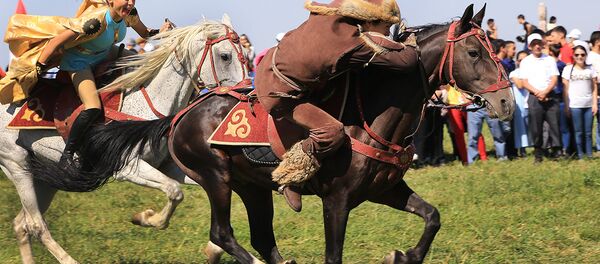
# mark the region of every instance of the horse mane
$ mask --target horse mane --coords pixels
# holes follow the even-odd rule
[[[407,28],[407,31],[414,32],[415,32],[418,38],[421,39],[426,39],[430,37],[435,34],[439,33],[439,30],[444,28],[450,25],[451,22],[450,22],[445,23],[429,24],[417,26]]]
[[[202,38],[207,39],[214,39],[224,34],[222,23],[213,21],[206,20],[197,24],[184,27],[176,28],[172,30],[160,33],[150,39],[158,41],[157,49],[153,51],[121,58],[117,63],[117,69],[122,69],[131,67],[135,69],[119,77],[100,90],[103,91],[122,90],[127,91],[137,89],[146,82],[156,76],[168,59],[173,51],[178,48],[182,48],[179,56],[184,59],[189,57],[190,49],[193,42],[197,37],[198,34],[202,34]]]

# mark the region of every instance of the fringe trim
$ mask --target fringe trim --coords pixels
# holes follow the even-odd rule
[[[389,50],[381,46],[376,43],[365,34],[361,32],[359,37],[363,40],[365,44],[373,50],[375,56],[378,55],[387,53]]]
[[[306,9],[313,13],[324,15],[337,15],[355,18],[364,21],[369,21],[380,20],[392,23],[400,23],[400,12],[396,3],[395,0],[384,0],[381,6],[362,0],[346,0],[341,3],[339,8],[331,7],[324,5],[315,4],[311,1],[307,0],[304,5]]]
[[[272,173],[272,180],[281,185],[296,185],[306,181],[313,177],[317,172],[320,166],[315,162],[313,157],[302,150],[301,140],[295,144],[284,154],[282,162],[279,165]]]

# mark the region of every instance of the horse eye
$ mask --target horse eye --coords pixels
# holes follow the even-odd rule
[[[231,55],[226,53],[221,54],[220,56],[223,61],[227,61],[231,59]]]
[[[469,56],[473,58],[477,58],[479,55],[480,54],[476,51],[468,51]]]

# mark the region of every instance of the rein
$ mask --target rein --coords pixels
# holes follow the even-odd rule
[[[504,89],[509,88],[511,85],[507,79],[503,80],[506,74],[500,60],[495,53],[492,45],[488,37],[478,24],[471,22],[472,28],[471,30],[456,37],[456,30],[460,23],[459,21],[455,21],[450,26],[447,36],[444,52],[438,66],[438,77],[442,85],[448,84],[453,86],[461,92],[470,96],[468,102],[457,105],[449,105],[445,103],[441,103],[431,102],[431,106],[446,109],[458,109],[465,110],[468,105],[475,104],[477,108],[469,109],[467,111],[475,111],[485,107],[485,102],[481,95],[488,93],[495,92]],[[473,36],[481,43],[496,66],[497,70],[497,82],[478,92],[471,92],[465,91],[456,86],[456,81],[453,73],[455,57],[454,59],[455,44],[463,39]],[[449,81],[445,83],[444,72],[444,67],[448,60],[448,69]]]
[[[456,29],[461,22],[455,21],[450,26],[447,36],[444,52],[438,66],[439,70],[439,79],[442,83],[444,79],[444,66],[448,60],[448,70],[450,82],[443,83],[455,86],[456,82],[453,73],[455,44],[460,41],[472,36],[476,37],[488,53],[494,62],[497,68],[497,82],[487,87],[482,91],[473,93],[461,91],[473,96],[469,103],[458,105],[433,105],[434,107],[449,108],[459,108],[464,109],[468,105],[475,104],[480,108],[484,107],[484,103],[481,95],[486,93],[495,92],[510,87],[510,82],[507,80],[502,80],[506,74],[501,64],[499,59],[493,50],[492,45],[484,31],[476,23],[470,22],[473,28],[469,31],[457,37],[455,36]],[[376,148],[361,142],[357,139],[351,138],[352,149],[357,152],[376,160],[393,165],[400,169],[405,170],[410,166],[415,150],[413,143],[406,147],[396,144],[385,139],[373,131],[367,123],[364,117],[364,112],[359,88],[357,85],[356,94],[356,99],[360,117],[364,129],[370,138],[388,148],[390,150],[384,150]],[[423,118],[423,114],[421,114],[421,121]]]
[[[243,53],[243,49],[239,40],[239,37],[236,32],[232,30],[227,26],[225,24],[226,31],[225,35],[215,39],[206,39],[205,45],[202,57],[200,62],[197,68],[197,73],[200,77],[201,68],[208,55],[210,60],[212,73],[214,79],[217,84],[216,88],[221,87],[215,66],[213,53],[212,46],[223,41],[227,40],[232,46],[236,52],[238,61],[241,63],[243,74],[245,77],[247,73],[246,68],[247,61]],[[243,80],[237,84],[240,84],[247,81]]]

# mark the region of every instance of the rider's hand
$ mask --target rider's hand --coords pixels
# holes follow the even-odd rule
[[[175,28],[175,25],[167,18],[165,18],[165,20],[160,29],[159,32],[161,32],[161,33],[166,31],[171,30]]]

